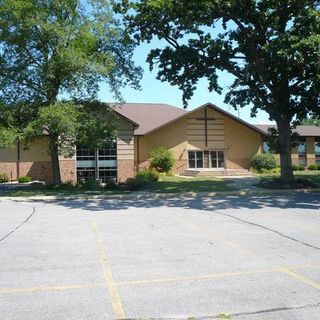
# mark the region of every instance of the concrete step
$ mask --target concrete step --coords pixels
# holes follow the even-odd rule
[[[212,170],[198,170],[188,169],[184,171],[183,176],[197,177],[197,176],[201,177],[205,177],[224,176],[241,176],[246,175],[244,176],[251,175],[251,174],[248,170],[244,169],[232,169]]]

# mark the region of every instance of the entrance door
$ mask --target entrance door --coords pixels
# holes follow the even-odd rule
[[[211,168],[215,168],[219,169],[224,168],[224,151],[210,151],[211,163]]]
[[[201,151],[188,151],[188,154],[189,168],[203,168],[203,152]]]

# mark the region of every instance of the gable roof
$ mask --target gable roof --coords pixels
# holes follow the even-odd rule
[[[165,104],[145,103],[127,103],[123,104],[114,104],[113,106],[116,112],[128,119],[130,119],[140,126],[135,130],[135,135],[144,135],[152,131],[177,118],[182,115],[186,114],[188,112],[186,110],[169,105]]]
[[[260,134],[265,135],[265,132],[259,128],[256,127],[211,103],[207,103],[196,108],[192,110],[188,111],[170,105],[162,104],[149,104],[129,103],[127,104],[115,104],[114,107],[117,112],[124,115],[130,119],[132,119],[139,124],[139,128],[135,129],[135,135],[146,135],[151,133],[180,119],[197,111],[205,107],[210,108],[219,113],[224,115],[257,132]]]
[[[318,127],[314,125],[299,125],[293,131],[293,132],[297,132],[300,136],[306,136],[304,137],[311,136],[320,136],[320,127]],[[277,126],[275,125],[265,125],[261,124],[263,125],[254,125],[263,131],[266,133],[264,134],[268,134],[268,129],[271,128],[275,128],[276,130]]]

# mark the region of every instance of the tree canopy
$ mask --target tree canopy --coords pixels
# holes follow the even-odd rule
[[[124,19],[133,39],[139,43],[145,41],[149,42],[155,37],[165,40],[167,44],[163,49],[155,49],[150,52],[147,59],[152,69],[156,64],[159,70],[157,77],[179,87],[182,91],[185,106],[195,90],[199,79],[206,78],[209,83],[208,89],[220,93],[222,89],[219,84],[217,71],[222,70],[234,75],[234,80],[224,100],[236,108],[252,104],[252,116],[262,109],[268,113],[271,120],[275,120],[278,126],[281,162],[281,176],[284,183],[293,183],[293,176],[291,168],[290,126],[294,120],[301,120],[309,114],[319,115],[320,89],[320,2],[316,0],[258,0],[140,0],[136,1],[122,0],[115,5],[116,10],[124,15]]]
[[[0,118],[3,127],[21,132],[27,128],[29,138],[31,127],[34,135],[39,123],[43,124],[47,116],[47,124],[53,124],[52,120],[54,116],[64,116],[65,120],[70,119],[70,115],[75,111],[73,103],[61,105],[62,100],[76,101],[81,100],[95,101],[101,81],[107,82],[116,98],[120,98],[120,88],[126,84],[138,89],[141,76],[141,69],[135,66],[132,59],[134,45],[123,29],[120,22],[116,20],[108,0],[0,0],[0,102],[7,115]],[[58,151],[51,148],[55,182],[60,183]],[[51,145],[58,145],[57,135],[49,135]],[[67,121],[65,125],[70,124],[70,128],[64,127],[72,135],[64,138],[73,138],[73,124]],[[97,123],[92,122],[96,134],[90,136],[97,138]],[[56,121],[57,131],[61,130],[62,122]],[[58,113],[68,107],[70,112]],[[100,132],[107,132],[102,127]],[[84,109],[78,108],[77,113]],[[86,125],[91,125],[87,120]],[[100,140],[106,137],[100,136]]]

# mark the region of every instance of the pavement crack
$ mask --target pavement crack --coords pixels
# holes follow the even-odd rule
[[[267,309],[260,310],[249,312],[244,312],[231,314],[232,317],[246,316],[250,315],[254,315],[268,313],[286,311],[295,310],[312,308],[320,306],[320,302],[319,302],[315,304],[309,304],[301,306],[283,307]]]
[[[29,221],[31,217],[35,214],[35,207],[33,207],[33,211],[32,212],[21,224],[17,226],[8,233],[3,237],[0,239],[0,243],[1,242],[7,238],[14,233],[27,222]]]
[[[225,213],[214,210],[213,212],[220,215],[226,216],[233,219],[237,220],[250,225],[264,229],[270,232],[272,232],[280,236],[295,242],[317,250],[320,250],[320,247],[313,245],[308,243],[289,236],[282,233],[276,230],[266,227],[266,226],[243,219],[236,217],[230,214]]]

